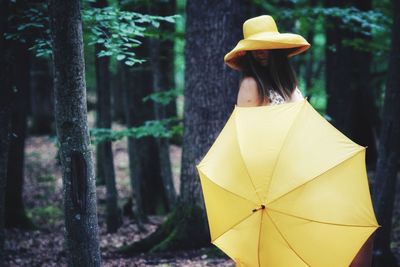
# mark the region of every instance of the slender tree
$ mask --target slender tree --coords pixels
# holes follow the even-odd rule
[[[145,137],[138,139],[132,138],[128,138],[128,144],[130,175],[137,207],[137,213],[144,221],[146,215],[168,210],[166,194],[164,188],[161,176],[159,153],[157,143],[155,137]],[[152,93],[152,73],[149,62],[149,41],[143,38],[141,46],[136,49],[136,53],[139,58],[143,58],[148,61],[136,67],[126,69],[125,101],[127,124],[128,127],[135,127],[142,126],[147,121],[154,120],[154,111],[153,104],[149,101],[144,103],[142,99]]]
[[[54,133],[54,105],[53,86],[52,67],[51,62],[48,58],[32,56],[31,61],[31,71],[30,80],[31,84],[30,89],[30,102],[32,122],[28,132],[31,134],[36,134],[41,135]]]
[[[368,77],[370,77],[370,66],[372,54],[368,51],[362,51],[346,44],[346,40],[353,40],[356,38],[369,42],[369,38],[359,33],[354,29],[344,24],[342,18],[328,16],[326,19],[326,71],[327,113],[332,119],[332,123],[340,130],[359,144],[368,145],[367,162],[368,166],[375,164],[376,156],[376,147],[375,137],[373,131],[375,124],[373,118],[378,113],[373,98],[371,83]],[[351,0],[353,1],[325,0],[325,6],[331,8],[333,7],[346,8],[353,6],[363,11],[367,11],[371,9],[371,0],[365,1]]]
[[[15,99],[12,110],[11,125],[11,129],[13,134],[10,143],[8,158],[7,177],[7,187],[5,205],[5,209],[6,227],[15,227],[25,229],[34,229],[35,227],[26,214],[22,193],[23,193],[24,177],[25,142],[27,127],[27,116],[29,104],[30,80],[30,55],[27,44],[17,41],[13,41],[13,72],[12,79],[16,90]]]
[[[311,93],[312,83],[313,79],[315,79],[313,70],[315,65],[314,60],[314,56],[312,52],[310,51],[306,56],[307,58],[305,64],[304,70],[305,90],[306,94],[308,97],[308,101],[310,101],[312,96]],[[311,26],[307,34],[307,38],[311,43],[314,40],[315,26]],[[317,0],[310,0],[308,4],[312,7],[316,6],[317,2]]]
[[[141,227],[146,218],[143,206],[142,190],[140,190],[141,186],[141,181],[140,174],[141,168],[140,164],[137,164],[138,160],[138,156],[136,155],[137,147],[135,139],[129,136],[128,141],[128,152],[129,160],[130,180],[132,191],[132,201],[128,201],[128,206],[133,203],[133,199],[135,202],[135,206],[131,207],[134,215],[140,227]],[[128,84],[130,84],[129,71],[128,67],[122,64],[119,64],[119,69],[121,72],[121,83],[123,87],[123,96],[125,111],[126,125],[131,128],[134,124],[134,118],[133,95],[133,91]]]
[[[163,57],[171,56],[167,51],[162,49],[163,45],[166,44],[170,46],[170,42],[162,42],[160,34],[157,38],[153,38],[149,41],[150,47],[150,62],[152,70],[152,88],[155,93],[159,93],[172,88],[167,88],[171,83],[171,75],[173,79],[173,73],[170,69],[165,73],[167,63]],[[163,183],[165,192],[168,202],[168,207],[171,211],[175,205],[177,197],[173,181],[169,151],[169,141],[164,138],[157,138],[156,140],[159,153],[158,153],[160,165],[161,176]],[[157,102],[153,104],[154,109],[155,119],[162,120],[167,118],[167,108],[163,105]],[[163,8],[162,3],[156,3],[158,4],[151,7],[151,11],[159,14]],[[169,109],[172,114],[174,105],[173,104]],[[169,58],[169,62],[173,62],[173,58]],[[173,14],[161,14],[165,16]],[[165,51],[165,54],[161,53]]]
[[[35,227],[26,215],[22,196],[24,176],[24,153],[28,106],[29,106],[30,66],[30,54],[28,48],[30,43],[29,39],[24,42],[17,40],[9,41],[10,50],[8,51],[9,63],[11,72],[7,73],[11,81],[14,92],[14,99],[11,111],[11,129],[12,133],[9,145],[7,173],[7,189],[5,193],[5,227],[16,227],[26,229],[31,229]],[[24,20],[20,14],[27,9],[27,5],[26,1],[20,1],[9,6],[10,26],[9,33],[15,33],[15,27]]]
[[[4,33],[8,31],[8,19],[9,1],[5,0],[0,0],[0,89],[1,87],[0,94],[0,267],[5,266],[4,259],[5,261],[4,240],[4,215],[6,184],[8,151],[10,130],[11,114],[11,107],[13,94],[10,77],[11,76],[9,54],[10,49],[9,44],[4,37]]]
[[[50,0],[49,5],[50,21],[53,50],[55,77],[55,113],[57,134],[60,147],[60,154],[62,166],[65,222],[68,263],[69,266],[101,266],[98,236],[98,226],[95,181],[87,120],[86,90],[82,30],[80,7],[80,0],[67,1],[59,0]]]
[[[162,38],[160,45],[160,64],[162,79],[162,84],[165,90],[176,89],[175,80],[175,69],[174,65],[175,55],[174,46],[175,42],[175,38],[180,38],[178,37],[173,38],[175,32],[176,24],[168,23],[161,23],[160,30],[166,38]],[[159,1],[154,3],[159,10],[158,14],[162,16],[167,16],[172,15],[177,13],[176,4],[176,0],[171,0],[169,1]],[[165,112],[167,117],[172,117],[177,116],[177,108],[176,101],[172,101],[165,106]],[[172,142],[176,141],[173,138]]]
[[[108,113],[105,109],[109,103],[110,99],[107,99],[107,93],[110,89],[110,74],[108,69],[110,60],[109,57],[98,57],[98,53],[104,49],[104,45],[99,44],[95,44],[95,49],[94,53],[95,61],[96,87],[96,128],[111,128],[111,121],[109,122],[107,121],[108,117]],[[108,145],[112,146],[110,142],[102,142],[96,145],[96,166],[95,172],[96,178],[96,185],[106,185],[105,177],[106,177],[105,171],[109,170],[109,175],[111,170],[105,161],[104,157],[105,149]],[[91,4],[91,7],[98,8],[104,7],[102,6],[107,3],[96,1]],[[102,27],[101,30],[108,34],[106,28]],[[106,166],[102,166],[105,162]],[[111,171],[115,172],[114,169]]]
[[[184,132],[181,177],[181,193],[177,206],[163,225],[154,233],[144,240],[126,247],[121,248],[122,252],[129,254],[141,251],[158,251],[195,248],[209,244],[210,241],[199,179],[195,166],[203,157],[219,133],[233,109],[235,103],[238,85],[238,74],[224,66],[223,59],[225,53],[235,45],[238,40],[242,38],[242,24],[246,18],[248,7],[245,1],[210,1],[188,1],[186,9],[187,19],[186,23],[185,68],[185,81]]]
[[[145,221],[147,215],[152,214],[169,212],[168,201],[162,178],[158,146],[155,137],[144,137],[139,139],[133,138],[128,138],[128,145],[130,176],[136,207],[136,216],[141,221]],[[144,102],[143,98],[149,95],[153,92],[153,76],[150,61],[150,47],[148,38],[140,38],[141,45],[133,50],[138,58],[146,60],[146,62],[134,66],[130,68],[125,68],[125,84],[124,86],[127,127],[136,127],[141,126],[147,121],[155,119],[153,103],[150,101]],[[126,9],[141,13],[148,13],[148,7],[149,3],[146,1],[133,1],[131,6],[125,6]]]
[[[398,265],[390,247],[391,239],[393,209],[396,192],[397,173],[399,169],[400,147],[400,106],[397,101],[400,99],[400,77],[399,73],[400,67],[400,2],[397,0],[392,0],[394,16],[391,39],[391,47],[389,57],[388,73],[382,119],[381,133],[380,133],[378,157],[373,194],[374,205],[378,220],[382,227],[377,232],[377,237],[375,243],[373,262],[373,266],[396,266]]]
[[[121,212],[118,206],[118,193],[116,187],[114,161],[111,141],[104,141],[97,145],[96,153],[97,157],[97,179],[104,180],[107,192],[106,196],[107,228],[107,232],[116,232],[122,222]],[[96,80],[97,98],[97,127],[111,129],[112,125],[111,112],[111,95],[110,84],[109,57],[98,57],[99,52],[105,49],[103,44],[96,44],[95,49]],[[103,8],[108,6],[107,0],[98,0],[92,5],[97,8]],[[106,32],[108,29],[102,29]]]
[[[121,64],[117,64],[117,71],[111,75],[111,81],[112,103],[112,120],[114,121],[118,121],[123,124],[126,124],[125,111],[123,96],[123,82],[122,84],[123,79],[122,75],[124,73],[122,69]]]

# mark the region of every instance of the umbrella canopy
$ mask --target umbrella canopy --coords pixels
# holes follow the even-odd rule
[[[373,211],[365,165],[365,154],[366,148],[353,142],[330,124],[306,100],[271,106],[249,107],[236,107],[225,126],[208,152],[197,167],[201,181],[211,235],[212,242],[242,266],[336,266],[348,266],[368,237],[379,227]]]

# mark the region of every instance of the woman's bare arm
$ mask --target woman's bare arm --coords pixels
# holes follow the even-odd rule
[[[259,95],[257,87],[257,84],[254,78],[250,77],[245,77],[241,81],[237,99],[237,106],[246,107],[258,106],[262,103],[260,103]]]

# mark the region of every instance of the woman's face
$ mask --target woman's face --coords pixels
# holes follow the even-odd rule
[[[267,50],[254,50],[252,51],[251,52],[252,56],[263,66],[264,66],[268,65],[268,61],[269,51]]]

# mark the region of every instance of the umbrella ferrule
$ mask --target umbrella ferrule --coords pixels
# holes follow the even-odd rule
[[[257,208],[252,210],[252,212],[258,212],[256,211],[261,210],[265,209],[265,205],[261,205],[261,206]]]

